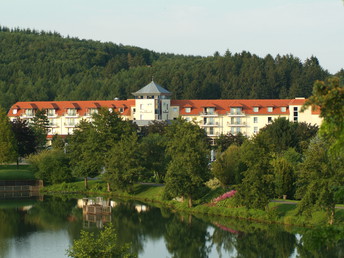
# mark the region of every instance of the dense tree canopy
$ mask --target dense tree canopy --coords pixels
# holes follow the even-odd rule
[[[6,117],[6,113],[0,106],[0,164],[2,163],[14,161],[17,157],[16,142],[14,134],[12,130],[10,122],[7,116]]]
[[[205,131],[196,124],[182,119],[177,119],[168,129],[167,136],[169,140],[167,144],[167,153],[171,159],[168,166],[165,178],[166,185],[165,190],[166,197],[186,197],[189,201],[189,206],[192,206],[192,200],[195,196],[198,193],[209,176],[209,170],[208,166],[209,160],[209,150]]]
[[[310,97],[314,80],[324,80],[329,76],[328,72],[321,67],[316,57],[313,56],[303,62],[298,58],[291,55],[273,57],[269,55],[263,58],[248,52],[232,54],[228,51],[223,56],[219,55],[206,57],[177,55],[158,53],[136,47],[126,46],[89,40],[80,40],[76,38],[63,38],[58,33],[44,32],[17,29],[13,30],[3,27],[0,30],[0,105],[7,109],[16,101],[112,99],[116,97],[123,99],[132,98],[131,94],[149,82],[154,74],[155,80],[172,92],[175,99],[216,99],[239,98],[281,98],[301,96]]]

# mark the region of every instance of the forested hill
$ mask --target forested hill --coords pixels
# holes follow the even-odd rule
[[[321,67],[316,57],[311,57],[303,62],[298,58],[291,55],[273,57],[269,55],[262,58],[248,52],[243,52],[239,54],[232,54],[228,51],[222,56],[215,54],[211,57],[187,56],[159,53],[137,47],[126,46],[89,40],[82,40],[75,38],[63,37],[57,33],[15,29],[11,30],[5,27],[0,27],[0,105],[8,109],[15,101],[54,100],[69,100],[112,99],[116,97],[123,99],[132,98],[131,93],[148,84],[152,79],[174,93],[174,98],[180,99],[255,98],[292,98],[298,96],[309,97],[315,80],[324,80],[330,74]]]

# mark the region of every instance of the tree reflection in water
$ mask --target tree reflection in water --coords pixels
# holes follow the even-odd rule
[[[144,255],[150,243],[155,242],[162,243],[171,257],[226,257],[230,256],[243,257],[289,257],[298,255],[300,257],[344,257],[344,228],[329,227],[310,229],[291,228],[286,229],[279,225],[261,224],[235,219],[205,216],[194,217],[189,215],[174,213],[167,209],[148,206],[132,201],[116,201],[117,205],[112,208],[111,221],[117,230],[118,244],[132,243],[133,253]],[[100,232],[97,227],[84,228],[82,209],[78,208],[74,199],[52,197],[54,198],[47,198],[42,202],[34,203],[31,209],[0,207],[0,257],[6,257],[10,248],[16,248],[8,244],[11,239],[20,238],[24,239],[34,232],[48,232],[62,230],[68,232],[70,245],[73,240],[79,238],[81,229],[89,231]],[[299,238],[294,234],[298,232]]]

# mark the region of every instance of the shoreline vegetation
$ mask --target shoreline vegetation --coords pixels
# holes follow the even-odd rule
[[[167,208],[173,211],[190,214],[198,216],[207,215],[217,216],[220,218],[237,218],[259,223],[278,224],[288,226],[315,227],[320,226],[328,226],[327,216],[325,211],[316,211],[308,216],[296,214],[297,204],[301,201],[278,199],[271,200],[265,210],[257,209],[249,209],[245,207],[232,207],[230,198],[215,202],[214,200],[229,190],[220,187],[210,190],[201,197],[193,202],[193,206],[190,208],[186,199],[183,201],[178,198],[171,200],[164,200],[163,195],[165,186],[161,184],[145,183],[135,184],[130,193],[120,190],[108,191],[106,182],[99,179],[88,181],[88,187],[86,190],[83,180],[75,182],[56,184],[46,186],[41,189],[41,193],[54,196],[65,195],[78,197],[82,197],[92,195],[98,195],[106,197],[129,199],[145,202],[153,205],[159,207]],[[29,165],[20,165],[19,168],[15,165],[0,165],[0,180],[11,180],[34,179],[34,174]],[[344,204],[337,204],[336,209],[335,226],[339,226],[344,223]]]
[[[194,215],[208,215],[221,217],[236,218],[254,222],[274,224],[279,224],[287,226],[313,227],[322,226],[329,226],[325,211],[317,211],[308,216],[296,214],[297,204],[300,201],[290,200],[283,200],[281,199],[271,200],[265,210],[253,209],[249,209],[245,207],[231,207],[230,199],[226,199],[215,203],[214,199],[220,196],[227,191],[222,188],[218,188],[211,190],[199,199],[194,201],[193,207],[189,208],[187,200],[183,201],[179,199],[167,200],[163,199],[164,186],[153,184],[136,184],[131,193],[119,190],[108,192],[106,182],[99,180],[89,180],[89,189],[85,189],[82,181],[70,183],[57,184],[45,187],[40,191],[44,194],[56,196],[57,195],[73,195],[77,196],[94,195],[98,195],[116,198],[130,199],[148,203],[158,207],[168,208],[175,212],[187,213]],[[336,206],[336,217],[334,226],[340,226],[344,221],[344,206],[340,204]]]

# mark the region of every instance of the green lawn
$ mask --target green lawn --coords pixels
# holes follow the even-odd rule
[[[17,169],[17,166],[15,165],[0,165],[0,180],[28,180],[35,179],[34,174],[30,169],[28,165],[20,165]]]

